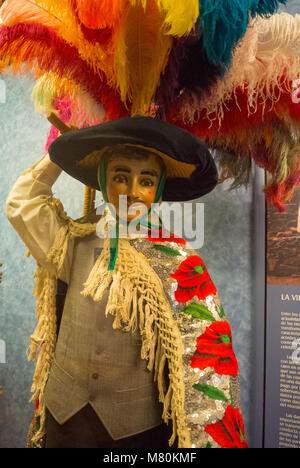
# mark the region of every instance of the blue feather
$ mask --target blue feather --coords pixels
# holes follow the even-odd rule
[[[276,12],[279,4],[286,4],[286,0],[199,0],[199,6],[200,10],[199,21],[200,32],[203,36],[203,45],[209,59],[212,63],[219,64],[230,65],[233,51],[239,41],[245,35],[249,20],[249,11],[252,17],[259,15],[263,16],[272,14]]]

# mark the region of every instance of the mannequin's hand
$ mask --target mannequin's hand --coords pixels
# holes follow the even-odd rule
[[[50,160],[49,154],[46,154],[37,164],[34,168],[33,171],[34,178],[51,186],[52,186],[59,176],[61,174],[62,170],[59,166]]]

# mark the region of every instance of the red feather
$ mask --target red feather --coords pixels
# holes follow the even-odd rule
[[[42,76],[44,72],[51,71],[62,77],[67,77],[81,85],[95,100],[103,105],[108,119],[115,119],[129,114],[121,102],[118,92],[109,86],[103,73],[101,77],[93,72],[89,65],[82,59],[79,56],[77,49],[69,44],[58,36],[56,32],[45,26],[37,24],[20,23],[12,27],[1,26],[0,31],[0,56],[5,57],[5,62],[11,64],[14,71],[24,72],[21,67],[25,63],[27,73],[32,71],[36,77]]]
[[[182,101],[178,100],[177,105],[173,105],[166,117],[166,120],[188,131],[204,141],[210,146],[227,150],[236,154],[236,158],[251,158],[260,167],[272,174],[273,179],[264,190],[268,201],[274,205],[281,211],[285,209],[283,203],[293,192],[300,180],[300,154],[294,154],[296,145],[291,135],[290,124],[300,127],[300,104],[293,103],[290,93],[278,92],[278,101],[274,103],[271,99],[262,100],[258,101],[256,111],[249,115],[248,108],[247,86],[243,88],[238,88],[232,98],[226,102],[226,108],[224,105],[224,114],[221,124],[217,118],[212,121],[208,120],[205,111],[201,111],[197,120],[192,124],[184,123],[180,112]],[[280,132],[284,133],[290,146],[290,151],[287,162],[282,159],[280,151]],[[281,164],[289,164],[285,180],[279,180],[278,175],[280,171]],[[281,85],[289,87],[284,75],[281,80]]]

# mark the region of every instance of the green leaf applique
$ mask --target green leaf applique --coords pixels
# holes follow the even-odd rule
[[[220,307],[217,307],[216,305],[216,309],[218,314],[220,318],[222,318],[226,315],[225,314],[222,304],[221,303]]]
[[[169,256],[178,256],[182,254],[177,250],[167,246],[158,244],[154,244],[153,247],[155,249]]]
[[[201,304],[191,303],[185,307],[184,312],[189,315],[197,319],[210,321],[214,323],[215,319],[210,311],[205,305]]]
[[[197,273],[202,274],[204,271],[203,267],[200,265],[196,266],[194,269]]]
[[[222,336],[221,334],[221,339],[222,343],[227,344],[229,344],[231,341],[231,339],[229,335],[225,334],[223,334]]]
[[[203,393],[210,398],[221,401],[228,402],[228,401],[226,397],[222,391],[215,387],[204,383],[205,384],[194,384],[193,387],[194,388],[199,391]]]

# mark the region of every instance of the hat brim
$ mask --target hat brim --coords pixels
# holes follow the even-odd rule
[[[49,153],[50,159],[70,175],[90,187],[100,191],[97,176],[97,168],[100,161],[101,152],[104,148],[120,144],[138,147],[149,150],[162,158],[167,170],[167,177],[162,197],[163,201],[184,201],[196,199],[210,192],[218,183],[218,172],[212,156],[206,146],[195,136],[178,127],[163,121],[149,117],[136,116],[114,120],[90,127],[68,132],[58,137],[49,147]]]

